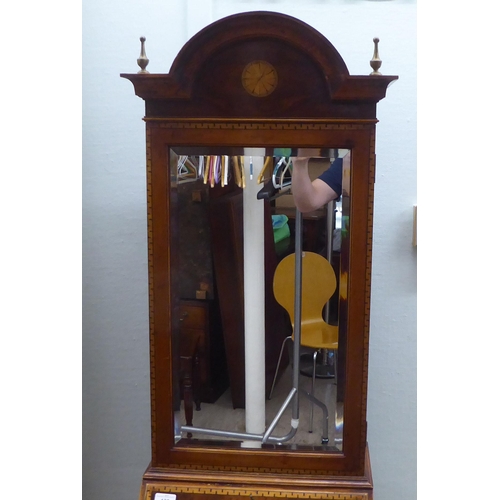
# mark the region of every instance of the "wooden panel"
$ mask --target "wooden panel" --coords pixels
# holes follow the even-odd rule
[[[210,218],[212,237],[212,243],[214,264],[224,337],[231,390],[231,395],[234,408],[245,408],[245,391],[244,376],[245,372],[244,355],[244,300],[243,277],[243,204],[241,190],[225,196],[221,196],[212,201],[210,205]]]
[[[206,299],[214,299],[213,280],[213,270],[207,206],[208,202],[208,186],[199,182],[186,182],[177,186],[178,249],[179,275],[177,283],[178,294],[181,299],[197,299],[197,291],[204,291]]]
[[[207,308],[202,304],[198,305],[188,304],[186,302],[182,302],[180,306],[180,318],[182,322],[182,329],[188,328],[192,328],[205,329],[208,323],[208,315]]]
[[[298,471],[293,475],[255,473],[248,474],[218,471],[216,476],[209,467],[195,471],[169,470],[156,469],[151,466],[145,473],[141,490],[139,500],[155,500],[155,493],[169,493],[174,494],[181,500],[214,500],[218,498],[227,500],[245,497],[252,499],[287,498],[293,499],[342,500],[373,500],[373,484],[369,452],[367,446],[366,451],[364,471],[357,476],[331,477],[319,477]]]
[[[198,358],[198,367],[199,395],[201,402],[214,403],[228,387],[227,365],[224,346],[222,329],[219,317],[217,301],[205,301],[183,300],[180,304],[180,355],[188,356],[193,354],[193,349],[196,345]]]

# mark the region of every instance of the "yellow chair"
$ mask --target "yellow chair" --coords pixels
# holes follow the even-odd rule
[[[318,352],[324,349],[334,351],[334,376],[337,381],[336,367],[338,344],[338,327],[326,323],[323,318],[323,308],[335,291],[337,286],[337,279],[334,271],[329,261],[317,253],[309,252],[302,252],[302,300],[301,323],[301,335],[300,344],[313,349],[313,369],[311,394],[314,398],[314,384],[316,376],[316,359]],[[273,289],[276,300],[288,313],[292,326],[292,335],[286,338],[282,345],[274,378],[269,397],[271,399],[278,374],[278,370],[285,345],[288,340],[294,340],[295,279],[295,254],[291,254],[283,259],[278,265],[274,273]],[[310,432],[312,432],[312,406],[311,415]]]

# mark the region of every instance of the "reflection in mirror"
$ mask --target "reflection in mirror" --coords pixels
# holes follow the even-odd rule
[[[343,429],[343,394],[347,316],[347,292],[349,239],[350,151],[342,149],[317,150],[309,159],[309,177],[315,179],[335,162],[342,170],[342,196],[314,212],[302,214],[296,210],[291,189],[295,149],[275,148],[214,148],[176,147],[170,149],[171,199],[172,299],[173,403],[176,446],[207,446],[250,447],[270,449],[342,451]],[[294,282],[301,282],[302,296],[295,293]],[[302,259],[294,259],[298,249],[302,249]]]

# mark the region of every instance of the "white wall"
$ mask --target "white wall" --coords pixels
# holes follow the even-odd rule
[[[175,56],[187,39],[208,23],[232,13],[255,10],[272,10],[298,17],[323,33],[341,53],[351,74],[369,74],[374,35],[380,38],[381,73],[399,76],[378,108],[377,155],[368,416],[368,436],[374,477],[376,498],[385,500],[416,499],[416,249],[412,247],[412,208],[416,201],[416,9],[415,0],[371,1],[367,0],[255,1],[148,0],[139,2],[88,0],[83,5],[83,411],[83,478],[85,500],[136,500],[142,475],[150,459],[146,212],[144,102],[134,95],[132,84],[118,75],[138,71],[139,36],[145,36],[150,73],[167,73]]]

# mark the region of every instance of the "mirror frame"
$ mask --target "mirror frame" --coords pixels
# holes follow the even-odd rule
[[[371,482],[366,440],[367,429],[366,418],[374,180],[375,176],[375,149],[376,103],[385,96],[386,89],[396,76],[350,76],[343,60],[330,42],[307,24],[286,15],[267,12],[254,12],[230,16],[208,26],[192,38],[180,51],[168,74],[121,74],[133,83],[136,94],[145,100],[147,180],[150,328],[152,461],[144,477],[144,484],[156,480],[170,478],[170,487],[187,472],[201,484],[210,473],[229,482],[241,482],[241,474],[260,473],[256,483],[270,485],[279,477],[286,476],[289,487],[311,488],[315,483],[314,475],[321,476],[326,481],[331,477],[363,478],[364,487]],[[320,447],[311,452],[256,449],[245,450],[226,448],[179,447],[174,445],[173,390],[171,334],[175,323],[170,269],[173,264],[172,235],[170,224],[170,167],[169,148],[179,146],[334,148],[351,150],[350,264],[348,286],[348,329],[346,349],[343,452],[322,452]],[[257,57],[271,59],[279,75],[278,88],[266,97],[256,97],[247,93],[241,84],[241,67]],[[297,74],[311,76],[303,84]]]

